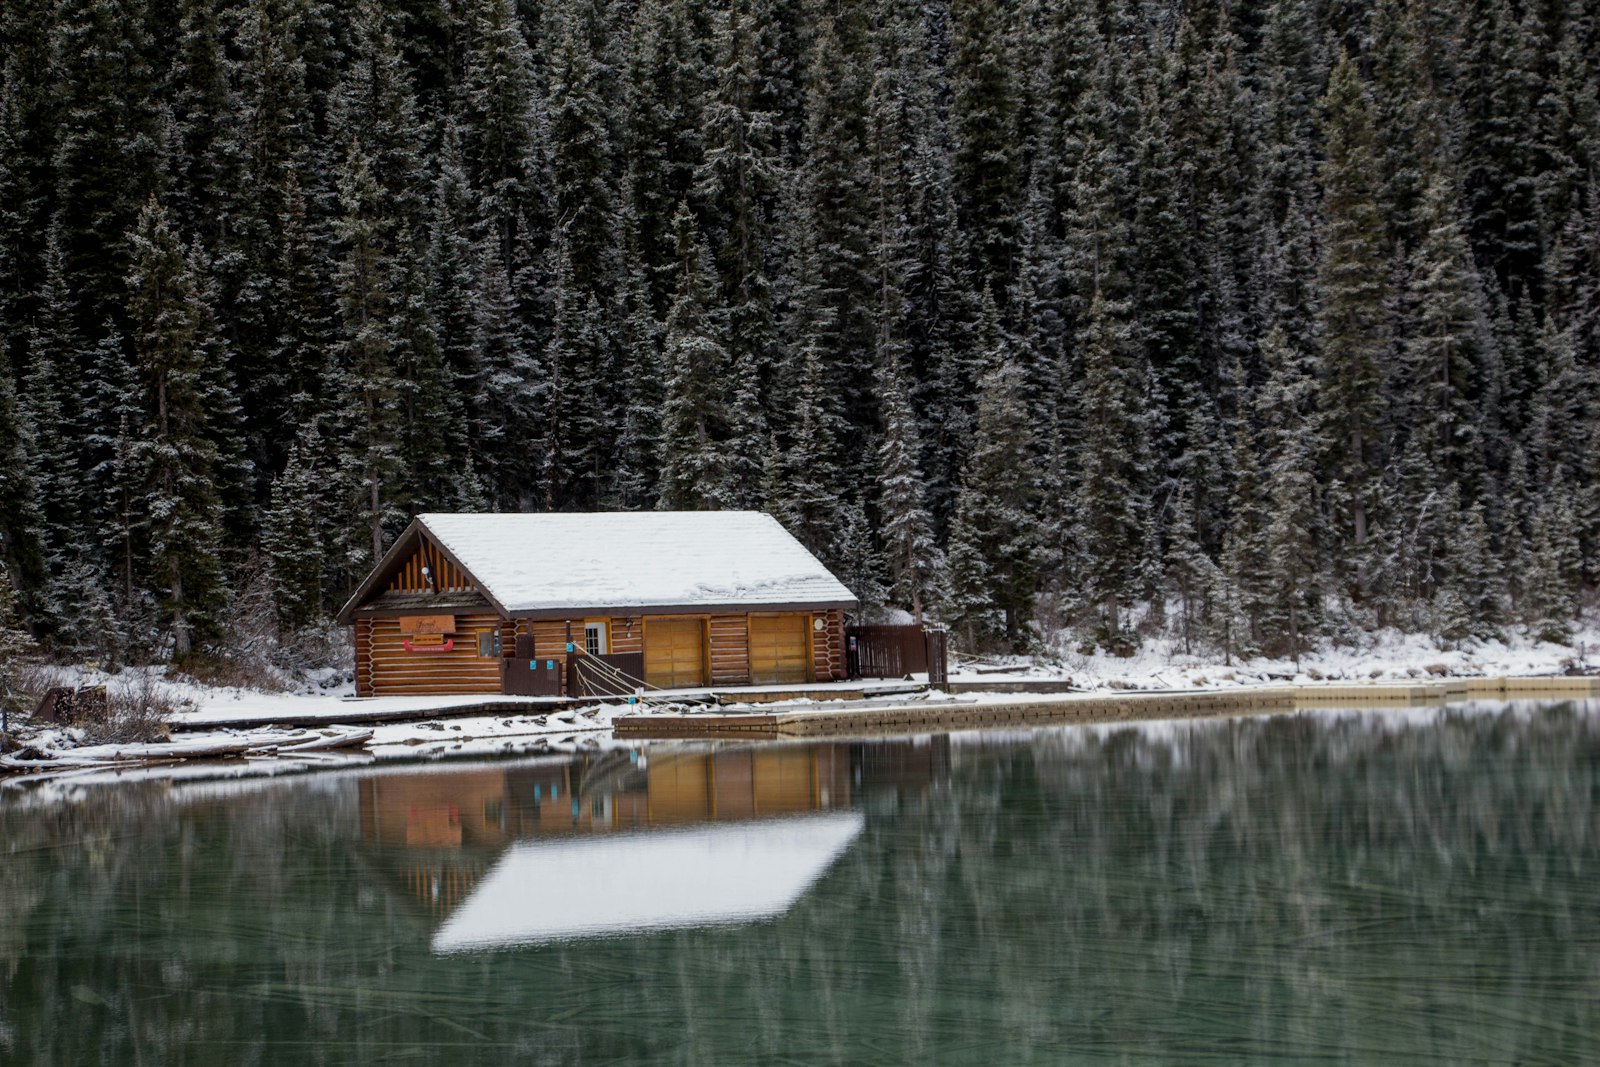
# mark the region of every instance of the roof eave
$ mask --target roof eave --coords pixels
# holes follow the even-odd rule
[[[743,614],[757,612],[812,612],[838,609],[848,611],[856,609],[860,603],[856,599],[823,600],[712,604],[648,605],[568,605],[523,609],[511,609],[509,618],[531,620],[554,619],[573,619],[585,617],[627,617],[657,615],[694,615]]]
[[[363,610],[366,603],[381,591],[380,587],[398,570],[397,562],[403,553],[412,551],[425,535],[439,551],[471,581],[479,594],[483,596],[501,617],[509,617],[506,609],[490,590],[462,562],[425,523],[420,515],[410,522],[335,616],[336,622],[341,625],[350,625],[358,618],[384,614],[381,610],[373,612]]]

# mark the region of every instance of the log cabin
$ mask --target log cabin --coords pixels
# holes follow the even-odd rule
[[[777,686],[842,679],[845,675],[844,613],[858,606],[850,591],[773,518],[765,513],[724,511],[509,514],[445,513],[417,515],[341,609],[338,621],[354,628],[356,695],[456,695],[567,691],[568,652],[629,664],[647,686],[664,689],[739,686]],[[549,689],[527,689],[529,671],[548,680]]]

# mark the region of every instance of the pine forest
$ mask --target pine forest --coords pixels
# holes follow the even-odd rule
[[[1283,656],[1389,627],[1454,643],[1510,633],[1567,639],[1600,572],[1600,3],[1579,0],[561,0],[5,0],[0,19],[0,611],[60,656],[115,663],[260,651],[292,658],[336,639],[331,614],[417,512],[762,508],[774,514],[877,614],[893,608],[946,622],[963,649],[1132,651],[1157,633],[1198,654]]]

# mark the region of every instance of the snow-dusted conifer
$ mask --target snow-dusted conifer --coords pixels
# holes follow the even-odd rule
[[[1534,517],[1529,549],[1528,570],[1524,580],[1522,611],[1534,638],[1560,643],[1569,640],[1578,606],[1577,594],[1582,562],[1576,521],[1570,497],[1561,479],[1556,479]]]
[[[1261,424],[1266,460],[1264,487],[1265,528],[1261,531],[1271,593],[1267,640],[1271,652],[1286,652],[1296,659],[1308,648],[1307,638],[1316,632],[1321,617],[1321,564],[1317,534],[1321,522],[1314,464],[1321,447],[1314,383],[1309,353],[1293,347],[1282,332],[1275,329],[1263,340],[1263,356],[1269,367],[1269,378],[1255,399],[1256,419]]]
[[[1105,639],[1121,646],[1129,639],[1126,613],[1143,590],[1150,547],[1147,543],[1149,451],[1142,414],[1145,375],[1124,306],[1096,293],[1089,307],[1089,316],[1080,351],[1083,377],[1078,465],[1082,473],[1078,515],[1089,566],[1084,577],[1086,599],[1093,605]]]
[[[341,405],[338,434],[349,524],[339,546],[341,564],[353,575],[381,558],[386,545],[385,524],[399,522],[399,514],[390,492],[400,475],[399,422],[395,401],[396,303],[400,281],[387,235],[390,228],[383,193],[374,176],[371,161],[359,141],[352,142],[340,182],[340,216],[334,225],[341,257],[334,274],[341,322],[340,338],[334,348],[331,378]]]
[[[209,320],[184,251],[160,205],[152,197],[132,235],[133,254],[129,278],[129,316],[135,327],[133,346],[144,402],[142,433],[135,439],[130,459],[142,497],[137,506],[148,554],[150,581],[158,598],[161,622],[171,631],[174,654],[187,655],[199,642],[218,634],[228,593],[221,561],[223,510],[216,483],[221,463],[212,420],[227,414],[213,410],[215,368],[207,366],[210,338],[205,334]]]
[[[322,537],[322,524],[318,506],[323,490],[317,464],[322,445],[316,426],[311,426],[301,441],[292,446],[288,464],[274,481],[269,504],[262,517],[262,547],[269,563],[278,626],[286,636],[301,632],[321,619],[324,607],[325,548]]]
[[[681,204],[674,219],[679,259],[678,287],[665,330],[666,391],[662,421],[661,507],[671,510],[712,510],[724,507],[730,487],[728,458],[725,451],[723,418],[728,360],[724,324],[712,305],[712,288],[693,214],[686,204]]]
[[[940,559],[925,501],[925,480],[919,464],[920,444],[915,417],[908,400],[899,368],[891,353],[881,357],[878,391],[883,408],[882,442],[879,447],[878,506],[884,555],[891,581],[889,595],[909,607],[916,622],[920,624],[931,594],[936,587]]]
[[[1004,360],[984,377],[980,389],[977,426],[972,456],[965,471],[951,533],[952,609],[969,632],[992,633],[1018,651],[1032,642],[1030,627],[1043,551],[1043,537],[1038,515],[1039,491],[1032,463],[1032,440],[1021,373],[1015,364]]]
[[[1481,420],[1478,405],[1484,390],[1482,378],[1492,344],[1479,281],[1464,231],[1455,218],[1457,198],[1452,184],[1440,175],[1427,187],[1421,217],[1426,227],[1411,265],[1409,294],[1414,310],[1404,336],[1406,368],[1411,380],[1406,396],[1412,403],[1409,432],[1418,436],[1435,478],[1446,481],[1464,479],[1469,487],[1478,485],[1484,462]]]
[[[797,539],[829,566],[843,562],[838,526],[844,506],[840,493],[837,453],[841,424],[837,403],[818,345],[812,341],[804,346],[798,379],[792,388],[795,404],[787,434],[770,467],[768,478],[768,502],[771,509]]]
[[[1323,408],[1333,455],[1329,474],[1341,490],[1333,498],[1332,530],[1349,590],[1358,596],[1370,591],[1373,562],[1367,546],[1380,519],[1380,462],[1383,365],[1391,342],[1384,224],[1375,200],[1376,176],[1370,106],[1354,62],[1346,54],[1335,68],[1324,103],[1323,132],[1327,156],[1320,169],[1323,202],[1322,260],[1318,277],[1321,299],[1318,316],[1322,345]]]

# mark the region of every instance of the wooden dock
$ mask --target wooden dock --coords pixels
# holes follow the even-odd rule
[[[1280,714],[1306,709],[1363,708],[1422,706],[1474,699],[1576,699],[1600,697],[1600,677],[1548,677],[1544,678],[1443,679],[1405,684],[1327,684],[1193,691],[1129,691],[1067,695],[991,703],[907,702],[888,707],[854,708],[829,703],[781,710],[675,715],[638,714],[614,719],[613,728],[618,738],[736,738],[748,740],[806,736],[849,736],[912,731],[937,731],[1052,724],[1099,723]]]

